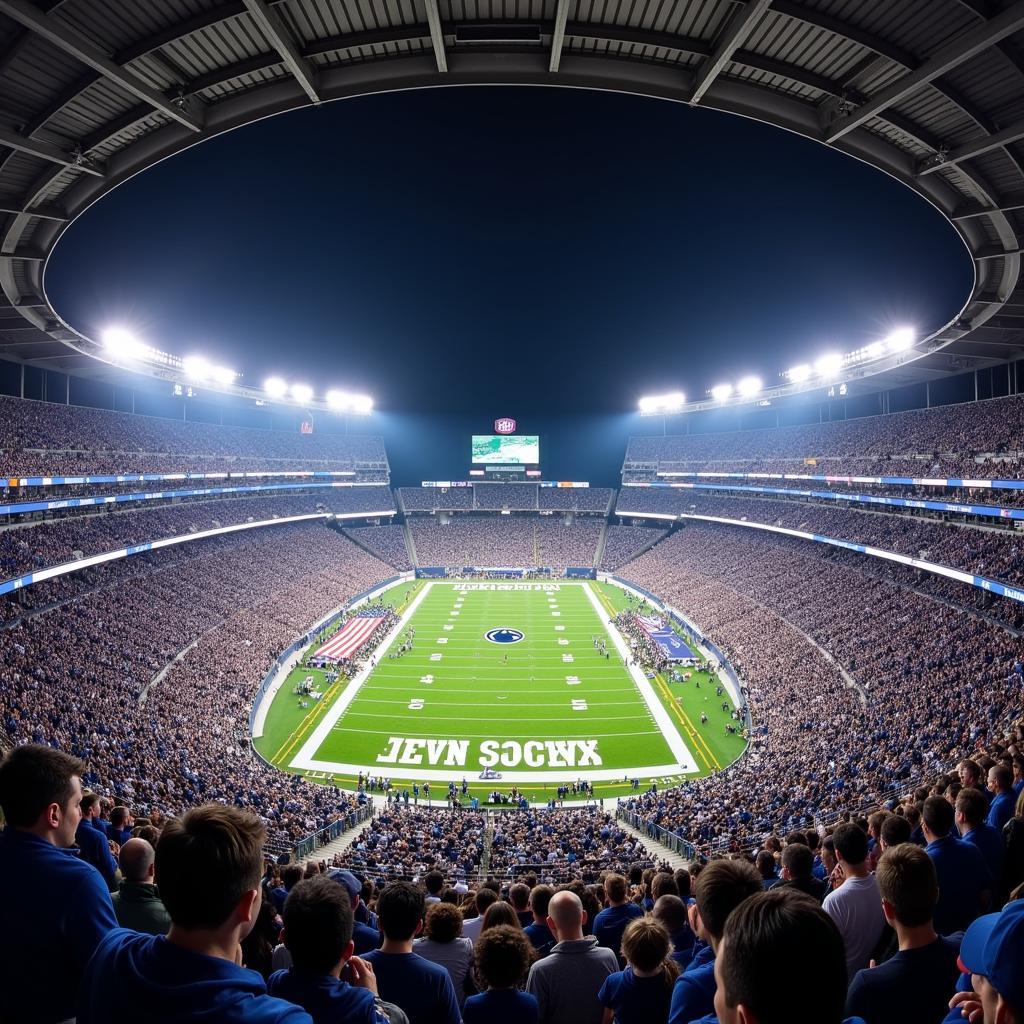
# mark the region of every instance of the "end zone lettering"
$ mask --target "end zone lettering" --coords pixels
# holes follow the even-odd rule
[[[499,766],[513,768],[522,765],[532,768],[550,767],[559,768],[601,766],[603,762],[598,752],[598,740],[560,740],[502,741],[494,739],[481,741],[475,756],[479,766],[486,768]],[[387,750],[376,758],[378,763],[402,765],[441,765],[453,767],[466,767],[470,741],[419,738],[389,737]]]

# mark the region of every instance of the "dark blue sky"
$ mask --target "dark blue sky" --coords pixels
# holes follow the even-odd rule
[[[920,198],[875,170],[799,137],[743,119],[651,100],[573,90],[451,88],[350,100],[263,121],[193,148],[115,190],[71,226],[49,264],[45,286],[56,309],[89,334],[114,321],[133,325],[150,343],[182,355],[200,351],[243,372],[245,383],[258,384],[270,373],[373,394],[399,479],[466,474],[469,432],[485,432],[497,415],[518,416],[524,429],[545,435],[544,474],[612,480],[639,395],[679,387],[694,398],[715,383],[753,371],[772,384],[780,371],[832,348],[855,348],[906,322],[927,333],[956,313],[971,286],[971,264],[954,230]],[[604,430],[615,457],[591,450]]]

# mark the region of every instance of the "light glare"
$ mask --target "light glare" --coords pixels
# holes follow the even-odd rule
[[[817,373],[824,377],[832,377],[841,370],[843,362],[843,357],[838,353],[828,353],[818,358],[815,362],[814,367]]]
[[[741,379],[737,385],[737,389],[740,395],[745,398],[749,398],[759,393],[762,388],[762,382],[757,376],[748,376]]]
[[[284,397],[288,390],[288,385],[284,380],[278,377],[270,377],[264,383],[264,392],[273,398],[280,398]]]
[[[802,383],[808,380],[812,373],[812,369],[809,364],[803,363],[792,368],[787,372],[787,376],[792,383]]]
[[[713,387],[710,392],[713,399],[718,402],[725,402],[732,394],[733,389],[731,384],[725,383]]]
[[[885,338],[885,344],[889,351],[893,353],[897,353],[909,350],[915,345],[916,341],[915,333],[912,328],[904,327],[893,331]]]
[[[313,392],[312,388],[306,384],[296,383],[291,386],[291,395],[298,403],[303,404],[308,402],[312,399]]]
[[[189,356],[182,360],[182,367],[187,376],[195,380],[202,381],[207,379],[211,372],[211,367],[207,359],[201,356]]]

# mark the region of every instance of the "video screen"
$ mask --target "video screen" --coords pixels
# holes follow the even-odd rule
[[[472,435],[472,464],[477,465],[481,464],[496,465],[539,465],[539,435]]]

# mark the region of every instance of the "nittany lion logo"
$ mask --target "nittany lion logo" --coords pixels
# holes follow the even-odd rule
[[[512,628],[502,627],[488,631],[485,635],[486,639],[490,642],[498,644],[512,644],[520,642],[524,639],[524,632]]]

